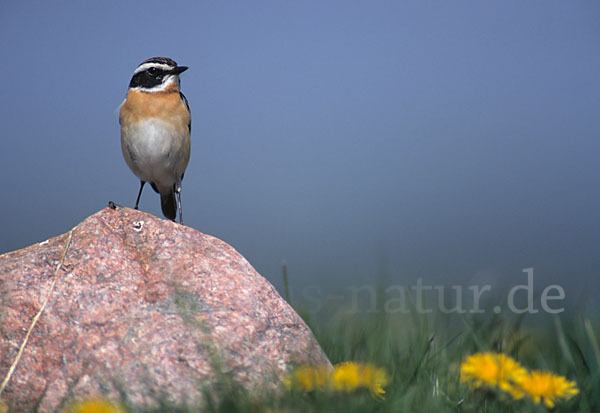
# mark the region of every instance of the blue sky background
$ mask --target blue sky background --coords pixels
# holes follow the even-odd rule
[[[192,107],[192,157],[182,186],[185,224],[229,242],[280,289],[282,260],[286,260],[293,288],[383,282],[408,285],[421,276],[425,283],[523,283],[522,268],[535,267],[536,287],[559,282],[570,298],[593,297],[600,292],[600,196],[598,187],[600,143],[600,3],[593,1],[480,1],[294,2],[290,1],[106,2],[3,2],[0,6],[0,48],[2,55],[0,168],[3,184],[0,206],[0,254],[58,235],[105,206],[109,200],[133,207],[139,184],[121,157],[118,112],[133,70],[146,57],[167,56],[191,68],[182,75],[182,88]],[[146,187],[140,209],[160,215],[159,197]]]

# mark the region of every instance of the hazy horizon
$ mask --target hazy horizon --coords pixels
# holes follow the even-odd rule
[[[5,182],[0,211],[2,217],[1,254],[63,233],[111,201],[132,207],[140,184],[122,160],[117,112],[134,69],[145,58],[165,55],[190,68],[180,79],[192,111],[192,155],[183,183],[184,224],[229,242],[282,292],[281,262],[285,260],[294,294],[308,286],[413,285],[418,278],[429,285],[489,283],[511,287],[524,281],[523,269],[535,267],[536,286],[561,285],[570,301],[591,301],[600,291],[600,197],[597,186],[600,145],[600,47],[600,5],[594,2],[375,2],[281,3],[178,2],[170,4],[149,1],[141,8],[134,3],[7,3],[0,6],[0,42],[4,54],[1,123],[0,173]],[[161,216],[158,196],[146,187],[139,209]]]

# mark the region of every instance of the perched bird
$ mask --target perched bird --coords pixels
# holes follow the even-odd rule
[[[185,66],[179,66],[171,58],[155,57],[143,61],[135,70],[131,79],[126,97],[120,108],[121,142],[122,152],[127,165],[140,180],[140,186],[135,205],[137,210],[145,183],[149,182],[153,189],[160,194],[162,211],[165,217],[174,221],[179,210],[179,222],[183,225],[181,201],[181,183],[190,157],[191,141],[191,116],[188,101],[181,91],[179,75],[189,68]]]

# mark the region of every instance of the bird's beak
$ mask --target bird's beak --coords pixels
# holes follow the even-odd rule
[[[182,73],[183,72],[189,68],[186,66],[178,66],[176,67],[170,71],[170,74],[173,74],[178,75]]]

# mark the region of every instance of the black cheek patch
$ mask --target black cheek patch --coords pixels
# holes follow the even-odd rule
[[[141,87],[150,89],[161,84],[162,82],[162,76],[152,76],[146,71],[135,74],[130,81],[129,88]]]

